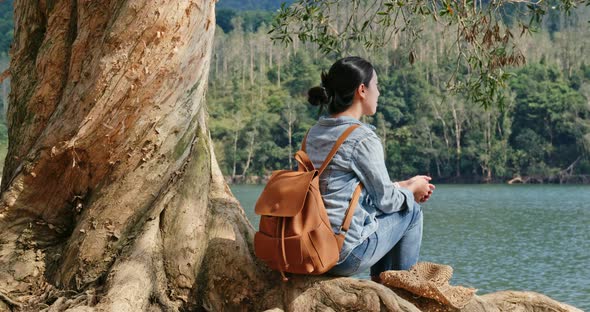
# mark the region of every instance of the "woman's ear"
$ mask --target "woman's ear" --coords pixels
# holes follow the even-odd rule
[[[364,99],[366,95],[366,87],[364,83],[361,83],[359,87],[358,86],[357,91],[360,97]]]

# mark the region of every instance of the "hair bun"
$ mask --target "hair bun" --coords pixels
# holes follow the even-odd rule
[[[308,95],[308,101],[311,105],[315,106],[319,106],[328,104],[329,102],[329,97],[328,92],[325,87],[319,86],[318,86],[310,89],[309,88]]]

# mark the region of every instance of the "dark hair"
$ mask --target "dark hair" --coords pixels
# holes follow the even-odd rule
[[[371,63],[360,57],[347,57],[339,60],[333,64],[327,73],[322,70],[321,79],[321,85],[308,90],[308,102],[314,106],[320,106],[320,114],[326,106],[329,114],[336,114],[347,110],[352,104],[356,90],[362,84],[368,85],[373,76],[374,69]]]

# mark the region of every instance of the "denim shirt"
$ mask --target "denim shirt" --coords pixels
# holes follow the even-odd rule
[[[378,226],[377,216],[396,212],[405,209],[410,205],[414,205],[414,196],[409,190],[402,188],[395,188],[389,177],[385,163],[383,147],[380,140],[374,131],[375,127],[361,122],[354,118],[345,116],[336,118],[323,117],[308,131],[306,146],[306,151],[315,168],[319,169],[338,137],[352,124],[362,125],[354,130],[342,144],[330,163],[320,177],[320,189],[332,228],[337,234],[342,223],[354,190],[360,181],[364,186],[349,229],[345,237],[345,241],[341,251],[339,263],[345,260],[352,250],[363,242],[367,237],[375,232]]]

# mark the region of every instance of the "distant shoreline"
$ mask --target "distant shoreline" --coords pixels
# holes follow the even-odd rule
[[[588,175],[573,175],[565,177],[552,176],[548,177],[534,176],[518,176],[510,178],[495,178],[491,180],[487,180],[481,177],[451,177],[439,178],[433,177],[434,184],[491,184],[495,185],[506,184],[528,184],[551,185],[561,185],[565,184],[570,185],[590,185],[590,174]],[[247,177],[238,176],[234,179],[229,176],[224,176],[225,180],[228,184],[251,184],[249,185],[265,184],[268,180],[269,176],[245,176]]]

